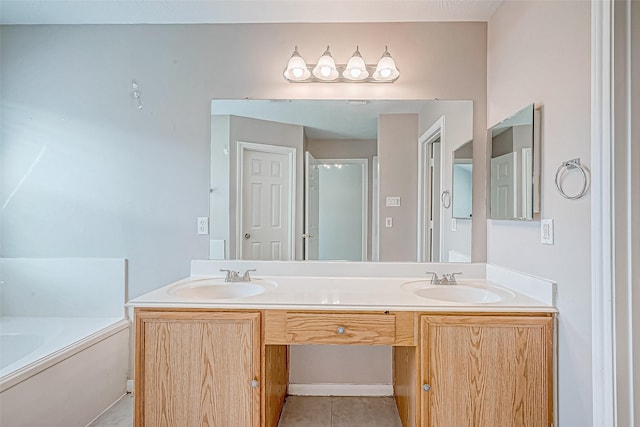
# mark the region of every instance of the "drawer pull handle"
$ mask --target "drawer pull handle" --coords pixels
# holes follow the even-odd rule
[[[429,390],[430,392],[430,385],[428,384],[424,384],[422,388],[423,388],[423,390],[428,392]]]
[[[259,386],[259,382],[255,379],[251,381],[250,384],[252,388],[257,388]]]
[[[341,326],[340,325],[337,329],[337,333],[341,335],[344,334],[345,330],[345,328]]]

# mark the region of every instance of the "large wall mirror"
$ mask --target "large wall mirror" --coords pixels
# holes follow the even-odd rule
[[[210,259],[231,259],[464,262],[471,260],[471,182],[461,183],[462,178],[454,178],[456,164],[464,165],[465,172],[470,172],[473,129],[472,101],[395,100],[212,100],[211,109]],[[437,122],[443,123],[430,147],[438,164],[419,156],[421,136]],[[461,198],[452,205],[465,208],[466,223],[456,229],[450,226],[455,215],[450,206],[443,206],[440,195],[445,192]],[[439,256],[429,259],[420,258],[418,234],[429,230],[420,230],[419,221],[430,226],[429,242]],[[429,200],[421,200],[419,188],[433,188]],[[418,173],[424,169],[431,173]]]
[[[533,103],[495,125],[490,130],[490,145],[491,149],[490,170],[490,218],[505,220],[534,220],[534,213],[539,212],[539,148],[537,127],[539,120],[534,119],[535,110]]]

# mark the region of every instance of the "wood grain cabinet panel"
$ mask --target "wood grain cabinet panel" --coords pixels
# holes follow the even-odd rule
[[[423,315],[421,321],[422,382],[429,385],[428,391],[422,390],[422,426],[445,427],[544,427],[552,425],[552,317],[498,316],[435,316]]]
[[[135,426],[173,426],[258,427],[260,423],[260,321],[260,313],[238,313],[183,311],[150,311],[136,310],[136,323]]]

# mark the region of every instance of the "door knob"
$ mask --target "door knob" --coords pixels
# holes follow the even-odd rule
[[[251,234],[249,233],[245,233],[244,235],[244,239],[248,240],[249,238],[250,240]]]
[[[311,238],[315,237],[315,234],[311,233],[305,233],[300,236],[303,238]]]

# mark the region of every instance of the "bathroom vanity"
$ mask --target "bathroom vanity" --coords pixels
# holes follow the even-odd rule
[[[553,323],[555,310],[552,306],[482,279],[462,281],[457,285],[431,285],[428,280],[411,277],[304,277],[296,276],[264,277],[244,284],[266,287],[263,293],[233,298],[203,299],[206,287],[217,286],[212,292],[225,292],[233,283],[225,285],[221,279],[196,276],[165,287],[131,301],[129,305],[135,307],[135,426],[173,425],[259,426],[276,427],[287,394],[288,372],[288,346],[304,344],[323,345],[383,345],[393,347],[393,390],[403,426],[550,426],[553,422]],[[441,291],[441,286],[450,286],[451,291]]]

